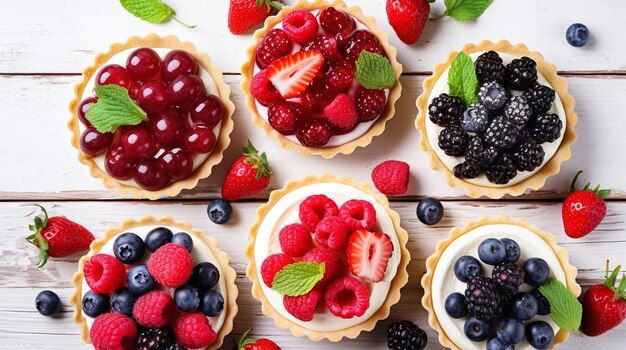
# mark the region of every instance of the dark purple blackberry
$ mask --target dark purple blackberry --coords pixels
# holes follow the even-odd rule
[[[485,170],[485,173],[489,181],[496,184],[506,184],[517,175],[517,169],[515,165],[512,160],[512,158],[508,153],[502,153],[495,159],[494,163]]]
[[[489,124],[489,115],[487,109],[481,105],[477,104],[472,104],[464,111],[463,116],[461,121],[461,125],[467,133],[475,134],[479,134],[485,131]]]
[[[465,291],[465,295],[468,307],[468,312],[476,318],[480,320],[489,320],[498,312],[502,298],[494,281],[490,278],[479,275],[476,276],[468,283]]]
[[[483,82],[492,80],[500,82],[503,78],[505,67],[502,60],[497,52],[493,51],[489,51],[482,54],[476,59],[475,64],[475,70],[477,77],[480,82]]]
[[[537,77],[536,62],[528,57],[525,56],[519,59],[515,59],[505,67],[504,79],[505,83],[511,88],[517,90],[525,90],[537,81]]]
[[[524,281],[524,272],[522,268],[516,264],[512,263],[502,263],[494,268],[492,272],[492,278],[496,285],[498,285],[503,292],[506,301],[512,296],[519,291],[519,288]]]
[[[485,133],[484,138],[487,143],[499,149],[507,149],[513,146],[516,142],[519,131],[517,127],[502,116],[494,118]]]
[[[492,164],[498,153],[497,149],[493,146],[485,144],[481,138],[477,136],[470,138],[467,149],[465,161],[472,164],[480,169],[483,169]]]
[[[168,327],[161,328],[147,328],[142,331],[139,335],[137,342],[136,350],[166,350],[166,348],[174,342],[174,335],[172,330]]]
[[[516,125],[519,129],[523,129],[532,116],[533,111],[529,103],[525,97],[521,96],[514,96],[507,102],[504,108],[504,114],[508,121]]]
[[[561,130],[563,126],[562,122],[557,114],[540,114],[533,120],[529,124],[528,129],[532,138],[539,144],[547,142],[553,142],[561,136]]]
[[[545,153],[542,147],[535,142],[536,141],[532,140],[526,140],[519,143],[514,147],[511,154],[513,162],[516,166],[518,171],[532,171],[542,164],[544,159]]]
[[[167,350],[187,350],[186,348],[181,345],[177,343],[173,344],[172,344],[165,349]]]
[[[503,86],[499,83],[495,81],[487,81],[481,85],[477,93],[478,98],[480,102],[486,109],[491,110],[498,110],[502,108],[508,100],[510,96],[509,91]]]
[[[466,161],[458,164],[453,168],[453,172],[455,176],[460,179],[470,179],[478,177],[480,174],[481,169],[477,166]]]
[[[395,322],[387,329],[387,341],[388,349],[393,350],[421,350],[425,348],[428,340],[426,332],[410,321],[406,320],[399,322]]]
[[[442,127],[446,127],[455,125],[459,125],[463,112],[465,109],[465,105],[459,97],[451,96],[445,93],[443,93],[432,100],[428,108],[430,121]]]
[[[545,113],[550,110],[555,99],[556,94],[554,90],[547,86],[541,85],[537,83],[530,87],[524,92],[522,96],[526,98],[532,109],[534,114],[538,114]]]
[[[469,137],[461,127],[457,126],[452,126],[442,130],[438,138],[438,144],[441,149],[448,155],[453,156],[461,156],[465,155],[466,150]]]

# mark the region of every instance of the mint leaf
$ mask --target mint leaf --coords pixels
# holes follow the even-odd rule
[[[492,2],[494,0],[444,0],[446,7],[446,11],[444,12],[444,16],[449,16],[459,21],[465,21],[474,19],[482,15],[487,8]]]
[[[476,75],[473,61],[467,54],[461,51],[454,60],[451,65],[448,75],[449,95],[460,97],[465,104],[469,105],[478,101],[477,96],[478,80]]]
[[[184,25],[190,28],[196,27],[184,23],[174,16],[176,13],[174,9],[160,0],[120,0],[121,5],[129,12],[139,18],[150,23],[163,23],[171,18]]]
[[[144,121],[148,120],[147,115],[135,101],[131,99],[126,89],[114,84],[109,85],[96,85],[95,90],[98,100],[96,103],[92,104],[90,109],[86,114],[86,118],[100,133],[114,132],[118,127],[126,125],[136,125]]]
[[[312,262],[298,262],[286,266],[275,275],[272,285],[272,289],[282,294],[289,296],[299,296],[307,293],[312,290],[316,283],[323,278],[325,270],[325,265]]]
[[[578,300],[566,287],[563,283],[553,278],[551,278],[548,282],[539,288],[540,293],[550,302],[551,316],[555,323],[561,328],[568,331],[578,331],[582,318],[582,305]]]
[[[384,89],[392,87],[396,81],[396,77],[395,72],[388,59],[381,55],[363,50],[356,62],[356,68],[355,77],[360,84],[367,89]]]

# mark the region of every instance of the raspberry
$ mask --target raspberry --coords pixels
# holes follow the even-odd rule
[[[331,35],[323,34],[316,37],[313,41],[302,47],[301,52],[313,51],[317,51],[321,53],[324,57],[324,61],[333,61],[338,53],[337,45],[337,41],[335,37]]]
[[[133,316],[138,323],[146,327],[163,327],[171,320],[175,310],[175,306],[173,298],[167,292],[161,291],[152,291],[138,298],[135,303],[133,309]]]
[[[301,44],[307,43],[313,40],[317,34],[319,26],[314,15],[307,11],[303,10],[299,10],[286,15],[283,21],[283,31],[295,42]]]
[[[356,124],[358,122],[356,109],[353,102],[349,96],[345,94],[338,94],[333,101],[324,108],[324,116],[329,123],[338,129],[345,130],[353,128]]]
[[[131,318],[119,313],[106,313],[96,317],[90,330],[90,338],[95,349],[98,350],[104,349],[109,350],[134,350],[137,338],[137,328],[135,323]]]
[[[338,11],[333,7],[328,7],[322,11],[319,16],[320,25],[325,32],[331,34],[341,34],[345,33],[350,34],[354,29],[356,25],[354,19],[349,15],[342,11]]]
[[[181,316],[174,322],[174,331],[176,339],[183,346],[190,349],[203,349],[213,343],[217,338],[217,334],[211,327],[206,316],[200,312],[192,312]]]
[[[376,188],[382,193],[386,195],[398,195],[406,193],[410,176],[410,168],[408,164],[404,162],[395,160],[389,160],[380,164],[374,168],[371,174],[372,180]]]
[[[307,322],[312,320],[319,301],[322,297],[321,291],[314,289],[308,293],[304,295],[298,296],[284,296],[283,300],[283,304],[287,312],[299,320]]]
[[[348,231],[344,223],[340,218],[332,216],[333,217],[326,217],[320,221],[315,230],[315,241],[320,245],[338,252],[344,252],[348,238]]]
[[[357,114],[361,122],[370,121],[378,118],[385,108],[387,99],[386,94],[384,90],[371,90],[359,87],[356,94],[356,104]]]
[[[355,76],[355,72],[356,68],[354,63],[344,59],[340,59],[330,64],[330,69],[327,74],[327,83],[329,87],[337,91],[341,91],[351,86]]]
[[[360,229],[371,230],[376,223],[376,210],[370,202],[363,200],[354,200],[354,199],[346,202],[342,205],[339,211],[339,217],[344,221],[350,232]]]
[[[169,288],[177,288],[186,282],[191,275],[194,266],[192,257],[186,249],[181,245],[169,243],[156,250],[150,257],[148,263],[148,269],[151,275],[162,285]]]
[[[361,281],[352,277],[343,277],[337,279],[328,285],[325,294],[325,299],[326,305],[331,313],[336,316],[346,319],[362,316],[369,307],[370,301],[367,286]]]
[[[261,272],[262,278],[264,282],[267,286],[271,288],[275,275],[287,265],[294,263],[293,259],[287,255],[283,253],[279,253],[268,256],[263,262],[261,266]]]
[[[292,42],[287,33],[280,29],[273,29],[262,38],[257,48],[256,57],[258,65],[263,69],[267,68],[274,61],[290,53],[292,49]]]
[[[281,229],[279,233],[279,240],[282,251],[286,254],[292,257],[301,257],[311,248],[311,236],[310,232],[305,225],[299,223],[295,223],[286,226]]]
[[[250,90],[252,95],[257,101],[263,105],[267,106],[271,105],[275,103],[281,103],[285,101],[282,96],[274,86],[270,80],[268,79],[266,70],[262,70],[255,75],[252,79],[250,86]]]
[[[296,135],[301,144],[308,147],[313,147],[317,148],[322,147],[328,143],[333,133],[327,123],[319,121],[313,121],[305,125],[298,129]]]
[[[326,217],[331,216],[339,216],[339,209],[337,205],[333,200],[322,194],[317,195],[312,195],[306,198],[300,203],[299,210],[299,217],[301,222],[308,227],[310,231],[314,231],[321,220]]]
[[[124,265],[112,255],[102,254],[96,254],[84,263],[84,267],[83,269],[85,280],[92,291],[98,294],[108,294],[112,293],[119,288],[125,286],[126,272]]]
[[[323,79],[319,78],[315,78],[310,85],[300,96],[300,102],[299,107],[311,111],[321,111],[335,96],[331,89],[327,85]]]
[[[270,124],[273,128],[279,132],[284,135],[290,135],[295,133],[297,126],[297,112],[296,108],[285,104],[272,104],[268,110],[268,120]]]
[[[348,39],[345,46],[342,50],[342,52],[347,60],[355,62],[358,58],[363,50],[379,54],[384,55],[384,52],[378,41],[374,35],[370,32],[365,30],[358,30]]]
[[[329,249],[325,248],[315,248],[307,253],[302,257],[302,261],[320,263],[325,263],[325,270],[324,277],[319,281],[317,285],[322,285],[330,281],[338,274],[340,267],[340,260],[338,255],[333,251]]]

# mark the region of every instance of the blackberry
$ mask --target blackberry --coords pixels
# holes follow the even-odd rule
[[[522,268],[516,264],[512,263],[502,263],[494,268],[492,272],[492,278],[497,286],[498,285],[503,292],[506,301],[507,300],[519,291],[519,288],[524,281],[524,272]]]
[[[465,293],[469,313],[479,320],[490,320],[495,315],[499,308],[501,303],[501,297],[499,293],[498,288],[494,281],[490,278],[479,275],[473,278],[467,285]]]
[[[503,78],[505,67],[502,60],[497,52],[493,51],[489,51],[482,54],[476,59],[475,64],[475,69],[478,80],[481,82],[492,80],[500,82]]]
[[[479,168],[483,169],[492,164],[498,153],[497,149],[493,146],[489,145],[485,145],[481,138],[477,136],[470,138],[468,145],[466,153],[466,162],[470,163]]]
[[[455,176],[460,179],[470,179],[478,177],[481,169],[477,166],[473,164],[466,161],[458,164],[453,168],[453,172]]]
[[[479,134],[485,131],[489,124],[489,115],[487,109],[481,105],[476,104],[472,104],[464,111],[462,119],[461,124],[464,130],[468,133]]]
[[[181,345],[177,343],[173,344],[172,344],[165,349],[167,350],[187,350],[186,348]]]
[[[506,66],[504,76],[505,83],[511,88],[517,90],[525,90],[537,81],[537,77],[536,62],[528,57],[525,56],[519,59],[514,59],[511,63]]]
[[[484,135],[485,141],[498,149],[507,149],[511,147],[516,143],[518,134],[519,132],[516,126],[507,120],[503,116],[499,116],[494,118]]]
[[[510,93],[506,88],[499,83],[495,81],[487,81],[481,85],[478,91],[477,95],[480,102],[483,106],[489,110],[497,110],[502,108],[505,104],[509,98]]]
[[[438,144],[441,149],[448,155],[453,156],[463,156],[466,151],[468,140],[468,136],[463,129],[457,126],[451,126],[453,127],[446,128],[442,130],[438,138]]]
[[[387,329],[387,341],[388,349],[393,350],[421,350],[426,347],[428,338],[426,332],[410,321],[406,320],[399,322],[395,322]]]
[[[504,108],[504,114],[510,122],[516,125],[519,129],[523,129],[533,114],[533,110],[530,105],[526,98],[522,96],[514,96],[507,102]]]
[[[455,96],[450,96],[444,93],[434,98],[428,108],[430,121],[442,127],[446,127],[455,125],[459,125],[465,106],[460,98]]]
[[[541,114],[536,117],[530,124],[528,128],[531,136],[539,145],[546,142],[553,142],[561,136],[561,131],[563,124],[558,115],[554,114]]]
[[[544,113],[550,110],[555,99],[556,95],[554,90],[547,86],[536,83],[530,87],[521,95],[526,98],[532,109],[535,114],[539,114]]]
[[[497,157],[492,165],[488,167],[485,171],[487,178],[490,182],[497,184],[506,184],[517,175],[517,169],[510,155],[505,152]]]
[[[174,335],[172,330],[168,327],[164,327],[162,328],[147,328],[140,333],[137,342],[136,350],[166,350],[167,347],[174,342]]]
[[[543,163],[545,153],[542,147],[532,140],[526,140],[521,142],[513,149],[511,154],[513,162],[517,167],[517,171],[532,171],[536,168]]]

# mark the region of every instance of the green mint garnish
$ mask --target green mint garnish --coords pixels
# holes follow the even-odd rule
[[[298,262],[286,266],[275,275],[272,285],[272,289],[282,294],[289,296],[298,296],[303,295],[311,291],[316,284],[318,282],[323,278],[325,270],[325,265],[312,262]]]
[[[578,300],[566,287],[563,283],[553,278],[551,278],[548,282],[540,287],[539,290],[543,296],[547,299],[550,305],[551,316],[555,323],[561,328],[565,330],[578,332],[582,318],[582,305]]]
[[[445,16],[449,16],[459,21],[465,21],[474,19],[482,15],[487,8],[492,2],[494,0],[444,0],[445,5],[446,9],[443,15]]]
[[[128,125],[136,125],[148,119],[147,115],[135,101],[131,99],[126,89],[114,84],[109,85],[95,85],[95,91],[98,98],[97,103],[92,104],[90,109],[86,114],[86,118],[99,132],[103,133],[114,132],[118,127]]]
[[[175,10],[160,0],[120,0],[121,5],[130,13],[139,18],[150,23],[161,23],[173,18],[176,21],[189,28],[195,28],[195,25],[189,25],[181,21],[175,16],[176,14]]]
[[[355,76],[358,82],[366,89],[384,89],[392,87],[396,81],[396,77],[395,72],[388,59],[381,55],[363,50],[356,62],[356,71]]]
[[[477,96],[478,80],[476,75],[473,61],[467,54],[461,51],[454,60],[451,65],[448,75],[449,95],[459,97],[465,104],[469,105],[478,101]]]

